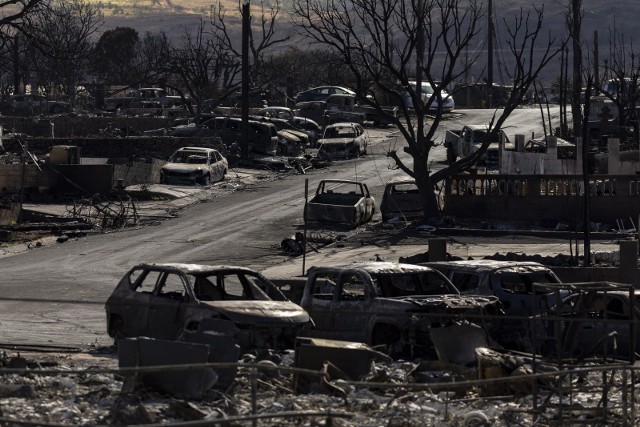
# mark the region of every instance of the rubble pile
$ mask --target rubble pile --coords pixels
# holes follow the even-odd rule
[[[244,355],[235,382],[225,390],[210,390],[200,399],[189,399],[158,392],[134,381],[124,381],[114,357],[85,357],[38,355],[2,357],[2,384],[0,391],[0,424],[9,425],[13,422],[64,425],[84,425],[107,424],[126,425],[216,420],[226,419],[240,426],[255,418],[259,425],[417,426],[432,425],[463,426],[497,425],[531,425],[539,415],[544,425],[565,418],[587,423],[594,419],[588,409],[594,409],[609,422],[624,424],[635,416],[633,406],[621,406],[625,393],[634,390],[607,386],[605,406],[609,410],[603,410],[603,396],[581,391],[590,388],[600,390],[606,377],[601,370],[580,370],[565,386],[565,395],[561,400],[540,382],[537,399],[539,413],[533,413],[534,396],[526,388],[503,395],[490,395],[475,381],[466,380],[462,374],[474,376],[476,368],[462,368],[436,362],[416,361],[377,362],[372,364],[370,372],[358,382],[324,377],[323,386],[319,391],[307,394],[294,394],[295,376],[289,369],[294,363],[294,355],[292,351],[282,354],[279,364]],[[622,374],[612,371],[608,380],[625,381],[625,370]],[[522,374],[513,381],[523,383]],[[252,375],[254,368],[260,368],[257,375]],[[558,408],[561,401],[565,404],[564,410]]]

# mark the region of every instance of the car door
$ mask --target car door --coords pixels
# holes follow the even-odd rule
[[[222,157],[220,153],[214,150],[211,154],[213,163],[212,167],[213,171],[212,176],[214,176],[216,181],[224,179],[224,165],[222,161]]]
[[[148,326],[148,331],[149,335],[155,338],[168,339],[175,339],[184,327],[184,314],[186,309],[186,305],[190,302],[192,297],[189,291],[186,277],[176,272],[163,272],[160,276],[149,305]]]
[[[583,315],[573,326],[575,344],[572,350],[580,356],[601,355],[624,357],[629,357],[631,337],[630,338],[629,308],[628,299],[618,294],[611,294],[599,293],[594,299],[584,298],[582,308]],[[636,316],[635,309],[633,315]]]
[[[369,343],[370,339],[370,326],[372,317],[375,316],[375,296],[372,291],[369,281],[366,277],[359,272],[348,271],[340,274],[335,293],[335,298],[330,302],[331,327],[335,335],[341,340],[354,341]]]
[[[147,335],[148,331],[148,324],[149,308],[153,299],[153,293],[160,275],[159,271],[151,271],[144,269],[134,269],[128,273],[128,281],[121,292],[115,292],[109,299],[107,303],[108,307],[108,312],[122,317],[122,324],[120,332],[123,336],[136,336]],[[130,288],[127,283],[131,283]]]

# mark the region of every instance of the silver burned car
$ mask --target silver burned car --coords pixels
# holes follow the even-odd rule
[[[109,335],[115,339],[143,336],[160,339],[179,339],[181,335],[190,332],[218,331],[232,336],[242,349],[261,348],[278,348],[291,346],[299,329],[312,325],[309,314],[298,305],[290,301],[266,278],[253,270],[237,266],[218,266],[178,263],[137,264],[124,275],[106,302],[107,328]]]
[[[160,183],[165,184],[192,185],[197,184],[208,185],[213,182],[223,180],[228,172],[228,164],[227,159],[214,149],[197,147],[183,147],[176,151],[162,168],[160,174]]]

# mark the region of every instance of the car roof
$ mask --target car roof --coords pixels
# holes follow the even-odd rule
[[[426,272],[431,272],[435,270],[427,266],[401,263],[378,261],[364,261],[347,264],[343,264],[327,266],[315,266],[311,269],[343,270],[354,269],[363,270],[371,274],[407,273]]]
[[[416,185],[416,181],[412,179],[408,179],[401,177],[395,177],[393,178],[387,182],[386,186],[396,185],[403,184],[412,184]]]
[[[150,269],[172,271],[179,271],[188,274],[203,274],[221,272],[237,271],[260,274],[253,270],[245,267],[237,266],[217,265],[193,264],[189,263],[142,263],[135,266],[134,268]]]
[[[326,85],[324,86],[320,86],[308,89],[303,91],[303,92],[307,92],[320,89],[331,88],[337,88],[345,91],[351,93],[355,93],[354,91],[348,88],[340,86],[330,85]]]
[[[327,125],[327,128],[334,127],[341,127],[356,126],[360,126],[360,124],[355,122],[339,122],[335,123]]]
[[[280,106],[269,106],[267,107],[262,108],[257,112],[263,111],[267,111],[271,110],[271,111],[275,110],[280,111],[292,112],[292,109],[288,107]]]
[[[177,150],[178,151],[192,151],[209,152],[216,151],[216,150],[212,148],[200,147],[182,147]]]
[[[489,260],[490,259],[481,259],[477,260],[466,260],[454,261],[430,262],[426,264],[437,268],[440,267],[448,267],[451,269],[466,271],[481,272],[491,272],[500,270],[507,271],[510,269],[517,270],[527,269],[534,270],[548,269],[549,268],[537,262],[521,261]]]

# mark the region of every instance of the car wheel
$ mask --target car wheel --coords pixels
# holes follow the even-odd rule
[[[385,346],[387,353],[392,357],[397,357],[401,355],[405,352],[401,341],[402,335],[401,331],[395,326],[387,324],[380,324],[375,326],[372,335],[372,344],[375,346]]]
[[[109,334],[113,337],[115,345],[119,340],[124,337],[123,330],[124,332],[124,322],[121,317],[117,315],[113,315],[110,320],[109,329]]]
[[[204,186],[208,186],[211,185],[211,179],[210,175],[205,175],[203,178],[202,183]]]

